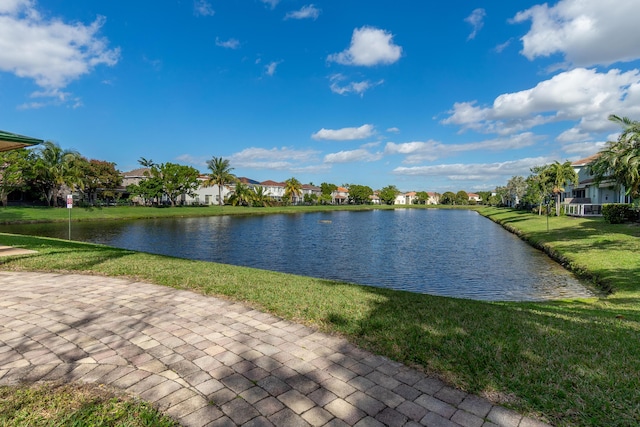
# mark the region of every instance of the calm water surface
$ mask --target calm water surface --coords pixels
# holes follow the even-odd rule
[[[472,211],[427,209],[397,209],[356,212],[333,212],[237,217],[180,218],[72,224],[72,239],[141,251],[185,258],[224,263],[428,294],[486,300],[538,300],[569,297],[593,296],[575,277],[544,255],[491,221]],[[37,224],[20,226],[3,226],[0,231],[68,238],[68,224]]]

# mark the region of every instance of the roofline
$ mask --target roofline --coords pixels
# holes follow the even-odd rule
[[[9,132],[0,130],[0,151],[5,151],[27,147],[40,144],[44,142],[44,140],[38,139]]]

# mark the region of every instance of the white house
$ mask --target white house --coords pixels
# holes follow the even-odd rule
[[[586,216],[601,215],[601,205],[609,203],[631,203],[630,197],[626,195],[624,186],[618,184],[613,180],[604,180],[596,185],[593,176],[588,173],[587,166],[600,155],[598,153],[589,157],[573,162],[572,165],[579,177],[577,185],[567,184],[564,192],[561,196],[566,214],[574,216]]]
[[[338,188],[331,193],[332,201],[333,204],[344,204],[348,203],[348,199],[349,193],[347,188],[341,187],[336,187]]]
[[[394,203],[396,205],[409,205],[413,204],[414,200],[416,200],[416,192],[408,192],[406,193],[402,193],[397,195],[395,200]]]

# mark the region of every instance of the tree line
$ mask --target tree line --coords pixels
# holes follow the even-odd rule
[[[63,200],[63,188],[79,192],[88,203],[116,201],[122,196],[122,176],[113,162],[84,158],[78,151],[64,149],[48,140],[35,149],[20,149],[0,153],[0,200],[5,207],[9,194],[16,191],[26,192],[44,201],[50,206],[58,206]],[[261,186],[249,186],[239,181],[232,171],[229,160],[214,156],[207,163],[208,172],[206,180],[201,180],[199,171],[193,167],[169,162],[158,164],[149,159],[141,158],[138,163],[147,169],[141,182],[126,188],[131,197],[140,197],[145,203],[158,204],[164,197],[174,206],[182,194],[192,195],[201,186],[218,186],[218,202],[244,206],[266,206],[276,203]],[[570,161],[557,162],[532,168],[528,177],[514,176],[503,186],[491,191],[478,191],[482,204],[536,206],[541,214],[544,205],[555,205],[556,215],[560,215],[560,198],[567,184],[577,184],[578,177]],[[622,127],[622,132],[616,141],[609,141],[587,167],[596,185],[608,179],[625,188],[628,196],[637,201],[640,197],[640,122],[611,114],[608,118]],[[320,185],[320,194],[303,193],[300,181],[293,177],[285,181],[283,196],[277,203],[332,204],[337,185],[324,182]],[[358,184],[343,184],[348,190],[348,204],[372,204],[373,188]],[[436,195],[440,204],[462,205],[473,204],[466,192],[461,190],[455,193],[449,191]],[[392,204],[401,192],[393,184],[376,191],[381,203]],[[427,192],[421,191],[416,193],[413,203],[426,204],[430,200]],[[222,187],[234,184],[234,191],[226,202],[222,196]]]

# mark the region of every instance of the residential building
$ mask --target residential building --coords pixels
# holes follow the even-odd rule
[[[406,193],[402,193],[396,196],[396,198],[394,202],[395,205],[409,205],[413,204],[414,200],[416,200],[416,192],[408,192]]]
[[[592,174],[589,173],[587,166],[600,155],[598,153],[589,157],[575,161],[572,165],[577,174],[579,179],[577,184],[567,184],[564,191],[561,195],[562,204],[565,205],[565,211],[568,215],[577,216],[597,216],[601,215],[601,205],[611,203],[631,203],[630,197],[626,195],[624,186],[618,184],[613,180],[604,180],[598,184],[596,184]]]
[[[347,188],[341,187],[336,187],[338,188],[331,193],[332,199],[332,203],[335,204],[346,204],[348,203],[348,199],[349,193]]]

